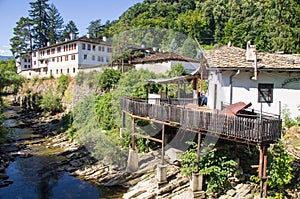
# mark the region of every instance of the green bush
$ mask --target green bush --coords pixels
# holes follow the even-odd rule
[[[99,127],[103,130],[109,130],[114,129],[118,126],[117,125],[112,113],[112,98],[111,93],[107,93],[100,97],[97,97],[95,101],[95,108],[98,124],[99,122]]]
[[[211,148],[210,146],[206,147],[202,146],[201,155],[199,166],[199,173],[207,177],[206,179],[207,189],[207,193],[219,193],[231,185],[228,179],[228,175],[233,175],[237,173],[237,163],[233,159],[232,152],[227,148],[220,150],[215,149],[217,148]],[[197,144],[193,142],[189,144],[191,144],[191,148],[183,153],[180,157],[181,161],[181,167],[180,171],[184,174],[189,176],[196,171],[197,161],[196,163],[197,151]]]
[[[76,85],[81,86],[83,83],[84,79],[84,75],[83,71],[79,71],[75,77],[75,79]]]
[[[119,70],[110,69],[106,69],[100,77],[98,84],[99,91],[100,90],[104,92],[108,91],[116,86],[121,76],[121,74]]]
[[[270,152],[271,157],[270,158],[270,164],[269,168],[267,172],[270,177],[270,179],[268,179],[268,184],[270,188],[274,188],[283,191],[284,187],[290,183],[293,177],[292,172],[293,171],[292,164],[294,162],[294,158],[288,154],[284,147],[283,143],[281,141],[276,144],[275,144]]]
[[[39,104],[40,104],[41,109],[46,113],[54,114],[62,111],[62,103],[60,98],[53,93],[51,89],[48,89],[44,94],[41,99]]]
[[[58,79],[58,85],[57,89],[58,93],[62,94],[60,95],[63,96],[65,92],[68,87],[69,83],[69,76],[62,74]]]

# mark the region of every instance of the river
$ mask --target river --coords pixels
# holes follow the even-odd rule
[[[58,162],[64,161],[65,157],[56,155],[59,149],[55,148],[50,148],[45,145],[42,144],[31,146],[30,151],[31,157],[24,158],[17,156],[9,165],[4,172],[9,176],[8,180],[14,182],[8,186],[0,188],[0,199],[59,199],[59,198],[66,199],[75,199],[83,198],[87,199],[100,198],[119,198],[120,192],[119,188],[110,189],[85,181],[69,175],[69,173],[62,170],[58,170],[55,166]],[[5,114],[8,118],[5,122],[5,126],[12,128],[12,133],[5,135],[15,140],[21,140],[23,141],[29,138],[32,139],[36,138],[39,139],[39,135],[33,134],[33,130],[29,127],[19,128],[17,124],[18,122],[17,107],[10,107],[5,110]],[[8,146],[12,148],[14,146]]]

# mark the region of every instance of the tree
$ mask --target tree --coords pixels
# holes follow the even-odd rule
[[[71,33],[75,35],[75,37],[78,33],[79,35],[78,29],[74,22],[75,21],[70,20],[72,21],[69,21],[67,25],[65,27],[63,31],[62,40],[64,41],[65,39],[69,39],[70,37],[70,35]]]
[[[178,30],[187,34],[191,37],[195,39],[201,40],[201,37],[204,33],[206,29],[206,23],[201,12],[197,10],[189,10],[179,15],[177,20],[176,22]]]
[[[96,19],[98,20],[92,21],[91,20],[90,24],[87,29],[88,30],[88,34],[93,38],[100,38],[104,35],[101,34],[102,27],[103,28],[101,24],[101,19]]]
[[[47,10],[49,9],[49,7],[48,0],[38,0],[35,2],[30,2],[30,6],[31,8],[29,11],[29,15],[32,22],[33,23],[32,32],[34,43],[33,49],[34,48],[35,49],[39,48],[44,47],[46,46],[48,41],[49,41],[48,37],[49,29],[48,29],[50,25],[49,22],[49,18]]]
[[[55,44],[56,42],[61,40],[62,35],[63,23],[63,19],[60,14],[58,10],[55,6],[54,4],[51,4],[48,10],[48,15],[49,19],[48,21],[49,25],[48,30],[48,36],[47,36],[50,43],[51,44]]]
[[[100,77],[98,84],[98,88],[103,92],[104,92],[108,91],[116,86],[121,76],[121,74],[119,70],[110,69],[106,69]]]
[[[10,59],[12,60],[5,61],[1,61],[0,64],[0,99],[1,101],[1,97],[12,92],[15,92],[22,84],[24,80],[23,77],[19,76],[15,71],[15,67],[12,66],[15,65],[14,59]],[[12,85],[13,87],[14,88],[10,89],[10,92],[5,92],[4,90],[7,88],[11,87]]]
[[[182,55],[187,56],[185,57],[195,58],[197,54],[197,50],[198,48],[197,44],[192,38],[188,37],[183,44],[181,51]]]
[[[14,37],[13,37],[10,39],[11,49],[10,49],[12,53],[14,56],[27,54],[31,51],[32,45],[32,37],[31,33],[32,21],[27,17],[21,17],[17,23],[16,27],[13,30]]]

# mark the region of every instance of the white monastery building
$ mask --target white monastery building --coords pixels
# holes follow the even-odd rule
[[[88,72],[93,70],[100,71],[103,69],[103,66],[110,64],[111,60],[112,50],[112,43],[108,41],[105,36],[103,39],[91,38],[87,35],[79,38],[75,38],[71,33],[69,40],[51,45],[35,50],[31,53],[30,58],[25,58],[17,57],[16,60],[17,73],[27,78],[40,77],[51,77],[49,76],[58,77],[62,75],[62,74],[69,75],[74,77],[79,71]]]

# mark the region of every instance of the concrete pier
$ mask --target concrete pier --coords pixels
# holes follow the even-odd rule
[[[138,162],[138,155],[137,151],[130,149],[129,152],[129,154],[128,158],[126,171],[129,172],[133,172],[137,171],[139,167]]]

